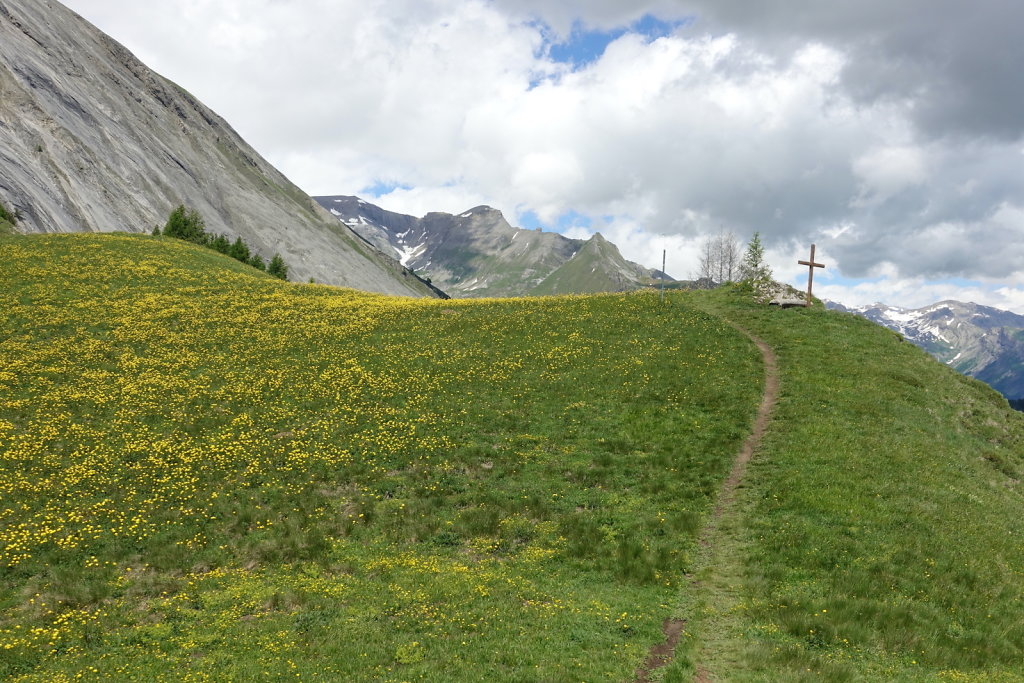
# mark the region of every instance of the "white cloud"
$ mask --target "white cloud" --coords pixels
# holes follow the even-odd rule
[[[946,135],[924,136],[924,107],[938,96],[910,75],[931,73],[934,64],[898,41],[879,44],[905,58],[890,71],[875,69],[859,41],[865,36],[902,36],[890,3],[870,2],[843,10],[812,10],[780,25],[782,0],[760,7],[700,0],[396,0],[357,3],[352,0],[170,0],[158,3],[125,3],[118,0],[70,0],[68,4],[122,41],[149,65],[180,83],[228,119],[262,153],[311,194],[353,193],[382,181],[404,187],[376,200],[386,208],[419,215],[433,209],[458,213],[478,203],[491,203],[510,217],[530,211],[548,222],[570,210],[588,216],[624,251],[647,265],[668,247],[671,274],[690,275],[700,237],[730,228],[745,239],[760,230],[772,264],[788,277],[799,277],[792,263],[815,240],[835,271],[859,277],[890,267],[897,297],[937,292],[914,285],[938,277],[1012,277],[1024,268],[1024,166],[1019,137]],[[569,37],[575,27],[626,27],[647,13],[694,21],[654,41],[626,30],[597,59],[578,69],[550,60],[551,36]],[[991,109],[1013,125],[1013,102]],[[964,116],[978,107],[952,104],[948,116]],[[928,14],[929,25],[944,36],[944,20]],[[993,9],[984,6],[985,25],[992,25]],[[955,121],[933,119],[928,125],[960,125]]]
[[[566,236],[578,239],[589,239],[595,232],[599,232],[607,239],[617,246],[626,259],[651,268],[661,268],[663,252],[665,252],[666,273],[677,279],[693,279],[699,276],[699,250],[701,238],[674,234],[668,235],[660,235],[649,233],[632,221],[624,220],[614,220],[609,222],[599,222],[589,228],[577,227],[563,232]]]
[[[458,186],[449,187],[432,187],[398,188],[370,200],[374,203],[391,211],[419,217],[431,212],[444,212],[452,214],[459,214],[470,208],[481,205],[493,205],[494,202],[487,197],[469,192]]]
[[[1024,314],[1024,277],[1018,277],[1014,286],[995,287],[981,282],[969,284],[959,283],[930,282],[920,278],[887,278],[854,284],[815,283],[815,296],[841,303],[847,306],[861,306],[879,302],[909,308],[921,308],[942,300],[957,300],[985,305]]]
[[[926,158],[922,150],[908,146],[880,147],[870,149],[853,161],[853,169],[861,184],[860,191],[853,203],[854,206],[876,205],[894,196],[908,187],[922,184],[927,178]]]
[[[521,188],[521,201],[535,208],[536,214],[544,221],[553,222],[565,208],[560,202],[552,201],[552,197],[576,196],[586,179],[581,164],[571,150],[563,149],[556,149],[551,151],[534,150],[518,158],[511,172],[511,182],[514,187]]]

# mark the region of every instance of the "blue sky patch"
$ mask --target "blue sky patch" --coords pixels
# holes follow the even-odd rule
[[[542,228],[542,230],[563,233],[567,230],[574,227],[590,227],[591,221],[588,217],[574,211],[568,211],[560,215],[553,223],[543,222],[539,219],[535,212],[531,211],[518,214],[517,227],[528,229]]]
[[[589,30],[579,23],[574,24],[572,31],[566,39],[558,43],[550,42],[546,45],[549,57],[555,62],[568,64],[577,69],[595,61],[601,57],[609,44],[627,33],[639,34],[649,41],[670,35],[678,28],[690,23],[692,19],[667,21],[648,14],[626,27],[619,27],[609,30]]]
[[[370,199],[375,199],[390,193],[397,189],[408,190],[413,189],[413,186],[395,182],[376,180],[374,184],[362,188],[356,193],[358,196]]]

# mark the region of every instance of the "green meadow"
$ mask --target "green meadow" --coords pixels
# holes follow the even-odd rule
[[[750,466],[736,505],[726,516],[714,548],[701,556],[695,577],[702,589],[682,594],[681,612],[688,619],[687,652],[679,655],[664,680],[690,680],[696,661],[722,680],[797,681],[1024,681],[1024,418],[992,389],[944,366],[896,334],[856,316],[816,308],[779,311],[751,305],[734,291],[682,294],[675,301],[731,319],[767,341],[778,354],[782,393],[766,439]]]
[[[697,672],[722,680],[1024,680],[1024,526],[1021,522],[1024,419],[993,391],[940,365],[881,327],[819,308],[780,311],[755,305],[740,289],[688,292],[452,301],[391,298],[323,286],[284,283],[219,254],[167,238],[121,235],[0,236],[0,678],[17,681],[138,680],[629,681],[635,677],[669,616],[687,620],[676,658],[652,678],[690,681]],[[697,542],[761,400],[764,376],[760,352],[730,321],[762,337],[779,355],[782,391],[768,435],[707,546]]]

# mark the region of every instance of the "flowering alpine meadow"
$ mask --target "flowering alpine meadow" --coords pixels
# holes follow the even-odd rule
[[[283,283],[220,255],[165,238],[119,234],[0,237],[0,677],[16,681],[127,680],[624,680],[634,675],[688,585],[696,535],[750,423],[761,395],[762,369],[756,347],[720,319],[694,307],[663,304],[656,293],[505,300],[446,301],[391,298],[324,286]]]

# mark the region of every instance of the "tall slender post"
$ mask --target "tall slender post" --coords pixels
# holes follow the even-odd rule
[[[666,251],[668,250],[663,249],[663,263],[661,271],[661,290],[660,299],[662,303],[664,300],[664,291],[666,275],[665,273],[666,263]]]
[[[813,280],[814,268],[812,264],[809,268],[808,283],[806,302],[809,308],[812,304],[812,298]],[[813,265],[815,256],[816,245],[812,244],[810,252],[810,261]]]

